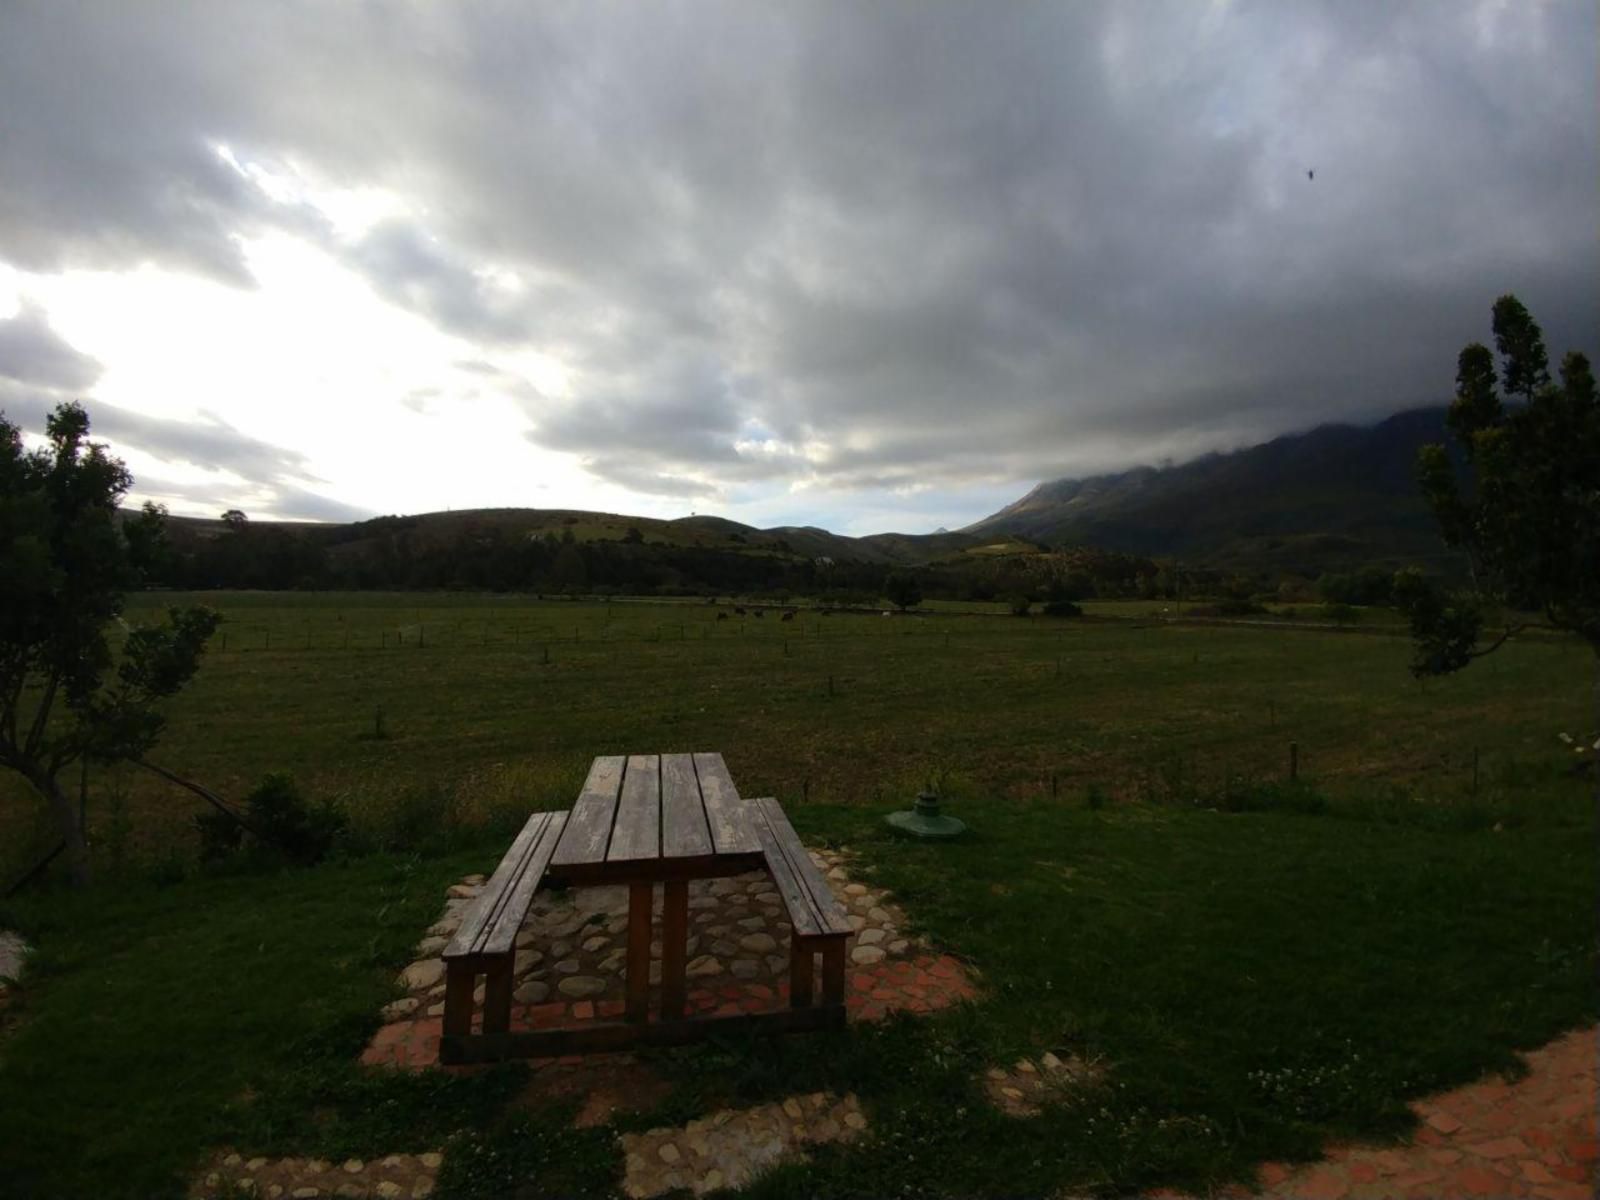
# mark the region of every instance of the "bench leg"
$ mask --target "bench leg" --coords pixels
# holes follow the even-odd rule
[[[626,987],[626,1017],[628,1021],[642,1023],[648,1020],[649,969],[653,896],[653,883],[630,883],[629,902],[629,920],[625,983]]]
[[[471,1033],[473,1006],[473,995],[476,983],[476,971],[463,962],[451,961],[447,963],[447,971],[442,1032],[446,1035],[465,1036]]]
[[[791,932],[790,993],[791,1008],[809,1008],[813,1001],[813,979],[814,953],[809,941]]]
[[[844,959],[845,943],[843,938],[834,937],[824,943],[822,953],[822,1001],[825,1006],[841,1006],[844,1002]]]
[[[485,1034],[509,1032],[512,995],[514,953],[492,960],[487,969],[482,1029]]]
[[[661,1019],[668,1020],[684,1017],[686,1008],[686,969],[688,926],[688,883],[684,880],[664,882],[661,994]]]

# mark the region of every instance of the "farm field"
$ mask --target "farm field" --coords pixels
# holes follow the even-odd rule
[[[1544,639],[1512,645],[1462,675],[1420,683],[1409,676],[1404,637],[1241,626],[1157,624],[929,614],[888,618],[858,613],[733,616],[731,603],[545,601],[494,595],[214,593],[135,597],[127,617],[136,624],[170,603],[208,602],[226,616],[196,682],[169,707],[170,727],[152,760],[235,799],[269,771],[292,771],[312,797],[338,800],[360,813],[388,811],[401,796],[448,795],[464,814],[565,803],[594,755],[650,748],[720,748],[745,792],[844,805],[904,802],[931,779],[956,803],[1077,795],[1090,785],[1121,799],[1284,774],[1291,740],[1306,776],[1333,794],[1397,788],[1434,800],[1470,791],[1475,753],[1480,796],[1541,795],[1569,763],[1559,734],[1586,728],[1589,664],[1578,643]],[[90,828],[104,852],[183,854],[201,801],[146,772],[126,767],[87,778]],[[8,871],[50,838],[43,814],[16,779],[2,779]]]
[[[859,1095],[871,1134],[757,1181],[760,1196],[1112,1194],[1249,1181],[1262,1159],[1310,1159],[1327,1140],[1406,1138],[1409,1099],[1514,1065],[1513,1054],[1596,1018],[1594,803],[1561,735],[1588,729],[1589,664],[1576,645],[1550,639],[1514,645],[1457,677],[1419,684],[1406,673],[1407,641],[1380,633],[984,616],[729,615],[730,605],[567,602],[484,596],[215,594],[227,635],[177,704],[156,760],[237,800],[267,771],[292,770],[310,797],[344,804],[364,845],[312,869],[194,868],[196,800],[143,772],[90,777],[89,809],[102,883],[82,895],[46,887],[0,905],[0,920],[41,947],[27,985],[0,1020],[0,1125],[20,1134],[0,1147],[0,1195],[176,1196],[213,1148],[341,1160],[443,1149],[437,1197],[613,1195],[622,1166],[614,1135],[816,1090]],[[590,1130],[569,1128],[577,1100],[551,1093],[520,1065],[464,1076],[362,1069],[356,1061],[451,881],[492,867],[526,811],[568,805],[593,754],[655,749],[722,749],[742,792],[777,794],[809,842],[853,849],[865,877],[894,891],[917,930],[977,973],[977,1003],[822,1035],[646,1054],[665,1091],[648,1110]],[[1105,1082],[1023,1121],[985,1100],[984,1071],[1047,1051],[1101,1065]],[[949,846],[899,842],[880,821],[932,778],[974,834]],[[8,791],[4,812],[35,846],[47,829]],[[1291,740],[1299,747],[1300,785],[1283,783]],[[182,597],[140,597],[131,619]]]

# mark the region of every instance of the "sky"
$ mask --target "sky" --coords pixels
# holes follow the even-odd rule
[[[491,506],[586,508],[662,517],[712,512],[757,525],[812,524],[850,534],[963,527],[1014,500],[1038,481],[1189,458],[1320,425],[1449,401],[1460,346],[1488,338],[1493,299],[1515,291],[1543,325],[1551,354],[1600,348],[1600,134],[1596,4],[1527,0],[1146,0],[605,3],[0,0],[0,411],[34,435],[55,403],[76,398],[136,477],[134,496],[186,514],[317,520]]]

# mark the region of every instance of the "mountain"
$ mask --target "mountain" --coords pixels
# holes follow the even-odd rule
[[[1227,454],[1214,454],[1181,465],[1043,483],[1013,504],[961,531],[969,535],[1011,534],[1051,543],[1071,543],[1240,570],[1289,570],[1311,575],[1368,564],[1399,565],[1413,562],[1447,570],[1449,563],[1430,513],[1417,488],[1414,464],[1421,444],[1447,441],[1444,408],[1405,411],[1368,427],[1332,424]]]

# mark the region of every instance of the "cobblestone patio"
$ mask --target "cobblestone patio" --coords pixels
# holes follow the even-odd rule
[[[586,1022],[617,1020],[623,1014],[627,889],[615,886],[539,892],[517,939],[512,1030],[581,1028]],[[729,878],[691,882],[689,892],[689,1014],[719,1016],[780,1010],[788,1007],[789,927],[779,895],[765,871],[756,871]],[[926,943],[905,933],[905,916],[886,893],[850,878],[847,854],[811,852],[845,907],[854,933],[847,955],[846,1008],[851,1020],[876,1020],[895,1010],[930,1012],[975,995],[971,978],[956,959],[933,953]],[[450,888],[445,912],[418,946],[418,958],[401,973],[400,984],[410,993],[385,1008],[385,1022],[363,1055],[363,1063],[418,1069],[437,1065],[443,1013],[444,971],[441,953],[483,883],[483,876],[471,876]],[[651,977],[652,1013],[658,1006],[661,901],[657,895]]]

